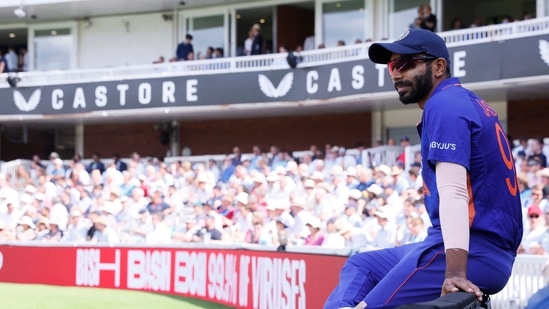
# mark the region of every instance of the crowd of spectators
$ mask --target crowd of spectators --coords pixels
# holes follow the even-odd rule
[[[256,145],[250,155],[242,155],[238,147],[219,164],[212,159],[205,163],[175,162],[168,164],[158,159],[144,159],[134,152],[127,161],[116,155],[106,165],[96,153],[87,165],[77,155],[66,164],[53,152],[45,166],[36,155],[29,171],[21,164],[14,177],[0,173],[0,242],[28,241],[43,242],[124,244],[167,244],[194,243],[256,244],[280,248],[291,246],[314,246],[337,249],[366,250],[396,246],[421,241],[426,236],[430,221],[422,199],[421,159],[418,152],[409,169],[404,171],[402,154],[391,165],[379,164],[375,156],[359,142],[355,155],[349,155],[344,147],[327,144],[321,151],[315,146],[298,160],[273,145],[266,154]],[[523,203],[525,230],[520,253],[543,254],[549,251],[549,170],[540,140],[530,139],[514,149],[518,175],[518,186]],[[401,147],[409,146],[409,139],[402,137]]]

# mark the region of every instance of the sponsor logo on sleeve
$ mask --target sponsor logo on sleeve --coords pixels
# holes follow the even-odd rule
[[[457,147],[455,143],[445,143],[433,141],[433,142],[430,143],[430,149],[449,150],[455,151]]]

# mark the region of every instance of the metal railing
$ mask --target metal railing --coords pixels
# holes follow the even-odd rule
[[[505,288],[495,295],[491,296],[492,302],[492,309],[521,309],[526,307],[528,299],[536,292],[547,284],[543,275],[548,260],[548,256],[522,255],[518,255],[513,266],[512,274]]]
[[[377,166],[383,164],[390,166],[394,165],[398,156],[402,152],[402,148],[399,146],[380,146],[366,149],[370,154],[373,166]],[[171,157],[165,157],[164,161],[167,165],[179,161],[183,162],[188,161],[193,165],[196,164],[207,164],[209,160],[213,160],[216,162],[217,166],[221,168],[224,160],[227,155],[223,154],[214,154],[210,155],[181,156]],[[31,160],[23,159],[19,159],[15,160],[5,162],[0,161],[0,173],[11,176],[12,180],[16,178],[16,173],[19,166],[21,165],[28,171],[30,171],[32,162]],[[302,159],[305,155],[311,153],[308,151],[297,151],[292,153],[295,159]],[[347,154],[357,157],[359,151],[355,149],[348,149]],[[107,166],[113,162],[112,158],[100,159]],[[92,159],[83,159],[82,163],[86,166],[91,163]],[[42,160],[41,163],[45,166],[50,163],[46,160]],[[407,160],[413,160],[413,155],[406,155]],[[71,160],[64,160],[64,165],[68,166]],[[253,154],[244,154],[241,156],[250,158]],[[121,159],[126,162],[130,161],[129,157]],[[406,162],[408,167],[411,162]],[[414,149],[419,148],[414,146]]]
[[[21,86],[33,86],[54,84],[94,82],[108,80],[133,79],[180,75],[218,74],[227,73],[271,70],[289,68],[286,62],[287,54],[273,54],[215,59],[175,62],[161,64],[126,66],[107,68],[85,69],[58,71],[36,72],[27,72],[19,73]],[[443,32],[438,34],[447,42],[449,47],[463,45],[469,45],[545,33],[549,33],[549,17],[534,19],[503,24]],[[369,43],[305,51],[297,55],[300,60],[298,67],[316,66],[321,64],[362,59],[367,59],[367,52]],[[7,73],[0,74],[0,87],[9,87],[6,81]]]

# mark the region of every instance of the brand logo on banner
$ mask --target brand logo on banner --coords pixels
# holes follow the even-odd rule
[[[267,76],[263,75],[264,74],[259,74],[258,79],[260,89],[267,97],[274,98],[279,98],[285,96],[289,91],[292,87],[294,78],[294,73],[289,71],[282,79],[279,84],[276,88],[274,86]]]
[[[28,100],[26,100],[22,94],[17,90],[13,90],[13,99],[16,106],[20,111],[25,112],[30,112],[36,109],[40,102],[41,96],[41,89],[35,89]]]
[[[545,40],[539,40],[539,52],[542,60],[549,66],[549,42]]]

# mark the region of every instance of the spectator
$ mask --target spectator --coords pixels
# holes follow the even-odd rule
[[[405,151],[407,146],[408,147],[410,144],[410,140],[408,136],[404,136],[400,138],[400,143],[402,150],[398,157],[397,158],[397,163],[403,164],[401,165],[404,166],[406,162]]]
[[[213,58],[217,58],[216,59],[220,58],[224,58],[224,52],[223,48],[219,47],[217,49],[216,47],[213,55]]]
[[[309,235],[306,237],[304,245],[308,245],[317,246],[321,246],[323,242],[325,237],[323,232],[321,232],[321,220],[317,217],[310,217],[306,225],[307,226],[309,230]]]
[[[459,30],[464,28],[463,25],[462,20],[458,17],[454,17],[456,18],[453,18],[450,24],[450,29],[448,30]]]
[[[476,17],[473,22],[470,26],[470,28],[480,27],[484,25],[481,18],[477,17]]]
[[[89,229],[92,223],[88,220],[82,217],[83,213],[79,208],[73,207],[70,212],[70,216],[69,223],[65,232],[62,239],[63,242],[72,242],[81,243],[86,240],[86,233]]]
[[[372,242],[372,246],[375,248],[390,248],[396,246],[397,234],[396,226],[390,221],[391,214],[385,207],[381,207],[375,212],[375,216],[377,219],[378,226],[375,232],[375,235]]]
[[[436,29],[437,24],[437,20],[436,16],[432,13],[432,10],[430,5],[424,5],[423,7],[423,11],[421,27],[423,29],[429,30],[434,32]]]
[[[316,45],[315,44],[315,37],[314,35],[310,35],[309,37],[308,35],[304,41],[303,46],[303,50],[307,51],[308,50],[314,50]]]
[[[19,67],[21,71],[25,72],[29,71],[28,64],[29,63],[27,49],[25,48],[20,48],[18,58],[19,56],[18,63]]]
[[[121,160],[120,156],[118,153],[114,153],[112,159],[113,159],[113,163],[116,169],[117,170],[121,172],[127,170],[127,164]]]
[[[344,241],[344,247],[350,248],[355,252],[368,247],[372,243],[372,239],[368,237],[368,236],[363,229],[354,226],[344,219],[340,218],[335,223],[336,226],[339,233],[343,237]]]
[[[222,241],[223,240],[223,236],[222,232],[218,229],[216,228],[215,219],[213,216],[207,216],[205,222],[205,232],[210,234],[210,240],[218,241]]]
[[[243,55],[247,56],[251,55],[252,47],[255,36],[255,32],[253,28],[254,27],[251,27],[248,32],[248,36],[244,42]]]
[[[419,5],[417,9],[417,16],[409,26],[409,29],[421,29],[421,27],[423,19],[424,6],[423,5]]]
[[[335,223],[336,223],[336,218],[330,218],[326,223],[326,231],[325,238],[322,244],[322,247],[329,248],[339,249],[345,247],[345,239],[341,234]]]
[[[184,242],[182,243],[193,242],[201,242],[201,227],[198,223],[197,219],[193,217],[189,217],[184,220],[185,226],[183,229],[175,231],[172,236],[173,241],[177,243]]]
[[[18,56],[15,51],[13,46],[9,46],[8,48],[8,52],[6,53],[5,58],[6,63],[8,72],[17,72],[18,68]]]
[[[347,150],[343,147],[339,147],[338,149],[337,156],[334,161],[334,165],[341,166],[343,170],[344,170],[350,167],[354,167],[356,165],[356,161],[354,157],[350,155],[347,154]]]
[[[151,220],[153,228],[147,233],[146,238],[146,244],[167,244],[171,243],[171,232],[169,227],[165,224],[164,219],[164,215],[160,212],[156,212],[151,214]]]
[[[407,231],[406,235],[402,241],[402,244],[406,244],[419,242],[424,240],[427,234],[423,220],[419,217],[414,217],[407,220]]]
[[[59,222],[55,220],[49,220],[49,228],[47,233],[42,236],[39,240],[46,242],[58,242],[62,239],[64,234],[62,230],[60,228],[60,222]]]
[[[169,213],[170,209],[171,209],[169,205],[168,204],[164,202],[163,195],[162,191],[159,189],[155,189],[152,194],[151,201],[147,206],[147,210],[150,214],[157,213],[157,212],[165,214]]]
[[[1,219],[0,220],[0,242],[6,242],[15,240],[13,235],[8,228],[8,227],[5,222]]]
[[[0,73],[7,73],[9,71],[7,63],[5,57],[3,55],[1,49],[0,51]]]
[[[165,58],[162,56],[160,56],[157,60],[153,61],[153,64],[161,64],[165,62]]]
[[[530,152],[528,154],[527,158],[528,160],[536,158],[539,158],[542,169],[543,168],[547,167],[547,159],[544,153],[543,152],[544,143],[542,138],[534,138],[529,140],[529,148]]]
[[[252,31],[253,39],[250,52],[250,55],[256,55],[263,54],[264,52],[264,43],[262,35],[260,34],[261,28],[259,24],[254,24],[252,27]]]
[[[187,34],[184,41],[179,44],[178,45],[176,51],[176,57],[177,61],[181,61],[192,60],[194,59],[194,52],[192,43],[193,37],[192,35],[188,34]]]
[[[119,238],[117,232],[113,228],[109,226],[109,220],[104,216],[100,215],[95,218],[94,224],[95,230],[93,233],[91,238],[91,242],[95,243],[108,244],[115,244],[119,243]]]
[[[16,235],[16,239],[23,242],[28,241],[34,240],[36,237],[36,231],[35,233],[36,226],[33,221],[31,217],[27,216],[23,216],[17,223],[17,225],[21,227],[21,230],[18,230]]]
[[[528,218],[528,227],[524,229],[524,234],[522,242],[518,250],[518,253],[534,254],[538,255],[542,255],[545,253],[543,248],[541,244],[543,237],[546,233],[547,229],[546,223],[541,208],[537,205],[533,205],[528,208],[527,214]]]
[[[355,146],[358,152],[358,154],[356,160],[356,164],[360,165],[364,167],[369,168],[371,167],[371,161],[370,154],[368,150],[366,150],[365,144],[362,142],[357,142]]]
[[[99,153],[94,153],[92,156],[92,160],[86,169],[88,173],[91,173],[92,171],[98,169],[101,174],[105,171],[105,167],[103,163],[101,162],[100,155]]]

